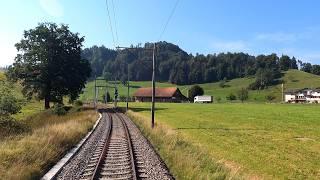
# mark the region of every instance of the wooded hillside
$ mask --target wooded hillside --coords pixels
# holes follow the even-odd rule
[[[275,78],[279,78],[281,70],[298,69],[298,65],[301,70],[320,75],[320,66],[302,62],[294,57],[283,55],[280,57],[275,54],[254,56],[243,53],[225,53],[204,55],[200,54],[193,55],[186,52],[178,46],[171,43],[163,42],[157,42],[156,62],[157,66],[157,81],[162,81],[177,84],[189,84],[215,82],[225,79],[231,79],[252,76],[256,75],[258,83],[254,84],[252,88],[262,88],[273,83]],[[82,57],[89,60],[93,71],[92,76],[104,76],[111,80],[117,79],[124,82],[127,78],[127,67],[129,71],[130,80],[137,81],[145,81],[151,79],[152,52],[144,50],[143,47],[148,48],[153,47],[153,43],[145,43],[144,46],[137,46],[137,49],[123,50],[116,51],[103,46],[99,47],[95,46],[82,50]]]

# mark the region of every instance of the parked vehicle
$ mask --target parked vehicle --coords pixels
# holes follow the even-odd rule
[[[194,103],[212,103],[213,101],[213,97],[211,96],[195,96],[194,99]]]

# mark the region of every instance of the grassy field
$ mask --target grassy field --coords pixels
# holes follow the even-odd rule
[[[59,116],[53,115],[48,111],[36,114],[27,118],[28,119],[22,120],[31,127],[32,131],[26,134],[23,134],[9,138],[0,141],[0,179],[38,179],[53,165],[65,154],[65,152],[71,148],[80,141],[80,140],[92,127],[97,117],[97,112],[90,110],[81,112],[71,113],[65,116]]]
[[[247,88],[250,83],[254,82],[255,78],[240,78],[231,80],[226,83],[226,87],[222,88],[219,86],[219,82],[214,83],[198,84],[204,88],[205,94],[214,96],[215,98],[220,97],[222,102],[226,102],[226,96],[232,93],[236,95],[238,90],[242,88]],[[320,87],[320,76],[315,75],[296,70],[290,70],[285,72],[282,79],[285,85],[285,89],[308,88],[313,88]],[[279,85],[268,87],[270,88],[260,91],[249,91],[249,101],[256,102],[265,102],[266,100],[265,96],[270,95],[275,97],[274,102],[278,102],[281,101],[281,85]],[[94,82],[88,82],[84,94],[80,96],[80,100],[89,101],[94,97]],[[130,82],[131,86],[130,91],[130,96],[140,87],[151,87],[151,82],[144,81],[146,82]],[[159,82],[155,84],[158,87],[173,87],[177,86],[181,90],[183,94],[187,96],[187,91],[192,86],[178,86],[173,84],[167,83],[159,83]],[[118,87],[120,96],[126,96],[128,88],[119,83]],[[99,89],[99,97],[102,101],[102,94],[107,90],[104,88]],[[107,83],[103,81],[97,81],[97,85],[104,85]],[[109,87],[110,95],[113,96],[114,90]]]
[[[215,176],[209,172],[215,172],[223,176],[225,170],[218,168],[220,163],[229,170],[228,176],[237,177],[265,179],[320,179],[320,118],[318,105],[265,104],[242,104],[238,103],[226,104],[179,104],[157,103],[156,120],[157,130],[150,130],[150,108],[150,104],[146,103],[130,103],[132,112],[128,114],[134,117],[136,122],[158,149],[175,175],[181,179],[192,179],[197,174],[205,175],[204,179],[210,179]],[[195,155],[185,159],[198,161],[200,163],[190,165],[192,169],[188,168],[190,161],[183,161],[183,157],[175,154],[178,153],[193,154]],[[174,141],[166,134],[175,134],[179,137],[179,142]],[[208,159],[212,159],[211,164],[197,156],[195,152],[202,155]],[[186,176],[187,173],[190,177]]]
[[[0,72],[0,81],[4,81],[8,87],[10,87],[11,93],[18,98],[22,106],[21,112],[18,113],[12,116],[19,121],[6,122],[9,118],[2,116],[1,118],[0,129],[3,128],[0,134],[0,179],[38,179],[53,165],[71,148],[80,141],[80,140],[92,127],[97,118],[97,113],[93,110],[89,110],[78,112],[69,113],[64,116],[57,116],[52,114],[51,110],[45,111],[43,107],[43,101],[37,101],[33,99],[31,101],[27,101],[23,96],[21,92],[22,86],[18,83],[11,84],[6,81],[4,74]]]

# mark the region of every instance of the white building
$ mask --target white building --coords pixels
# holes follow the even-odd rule
[[[285,94],[285,102],[290,103],[320,103],[320,89],[304,89],[300,90],[292,91],[287,91]]]

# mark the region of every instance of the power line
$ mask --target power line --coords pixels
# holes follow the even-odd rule
[[[174,13],[179,2],[179,0],[176,0],[175,4],[169,16],[163,29],[158,39],[158,41],[161,39],[164,33],[165,32],[170,20],[171,20],[172,17]]]
[[[115,11],[114,0],[110,0],[112,1],[113,12],[114,20],[114,26],[115,24],[114,28],[115,26],[115,30],[116,34],[115,32],[116,35],[117,43],[119,46],[119,40],[117,30],[117,22],[116,15]]]
[[[113,31],[111,19],[109,11],[108,2],[108,0],[104,1],[106,2],[107,12],[109,20],[109,24],[112,35],[113,43],[116,48],[116,45]]]

